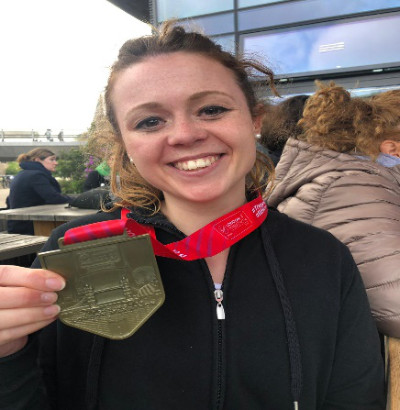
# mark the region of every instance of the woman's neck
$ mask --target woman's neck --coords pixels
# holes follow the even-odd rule
[[[232,197],[224,198],[217,201],[203,203],[201,202],[193,202],[185,201],[174,198],[166,198],[162,204],[161,209],[165,216],[182,232],[187,235],[190,235],[214,220],[222,216],[246,203],[245,193],[243,191],[243,195],[238,195],[236,198]]]

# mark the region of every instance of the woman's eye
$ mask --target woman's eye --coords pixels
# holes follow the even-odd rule
[[[161,118],[157,117],[149,117],[139,122],[135,127],[135,129],[140,129],[149,130],[156,128],[161,125],[164,121]]]
[[[230,111],[229,109],[221,106],[209,106],[202,108],[200,111],[200,115],[203,115],[211,117],[215,117],[225,112]]]

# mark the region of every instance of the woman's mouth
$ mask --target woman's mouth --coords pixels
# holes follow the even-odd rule
[[[208,156],[196,159],[185,161],[179,161],[171,164],[175,167],[180,170],[188,171],[197,170],[199,169],[208,167],[217,161],[221,156],[222,155],[214,155],[212,156]]]

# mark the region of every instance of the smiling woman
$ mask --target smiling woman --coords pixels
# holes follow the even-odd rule
[[[245,179],[255,163],[256,153],[254,135],[260,127],[260,116],[252,116],[244,94],[229,69],[209,57],[195,54],[189,57],[184,51],[154,57],[128,68],[121,72],[110,96],[126,151],[140,174],[148,183],[163,193],[162,211],[181,230],[188,234],[202,227],[207,221],[201,218],[181,220],[181,213],[186,208],[203,207],[206,202],[211,209],[217,209],[221,200],[225,211],[225,201],[229,196],[231,210],[245,203]],[[146,92],[151,87],[152,92]]]
[[[268,174],[273,174],[267,159],[256,153],[255,136],[259,132],[264,107],[257,100],[249,77],[249,69],[260,71],[273,89],[273,73],[258,63],[235,58],[202,34],[186,31],[168,21],[153,35],[125,42],[113,66],[105,94],[113,147],[112,190],[118,199],[107,211],[57,227],[43,250],[56,250],[40,256],[45,263],[54,256],[63,258],[54,269],[63,275],[48,270],[29,270],[12,266],[0,268],[0,402],[4,399],[13,409],[222,410],[258,409],[384,410],[383,367],[378,337],[358,270],[346,247],[329,234],[295,221],[267,207],[259,191]],[[152,247],[146,259],[139,242],[149,237]],[[132,326],[121,336],[120,331],[136,317],[140,328]],[[152,251],[156,256],[159,275],[153,274]],[[60,321],[55,320],[60,310],[54,291],[59,291],[61,309]],[[134,269],[126,266],[126,260],[140,265]],[[112,237],[125,231],[132,238]],[[59,238],[63,237],[62,251],[57,251]],[[40,337],[27,336],[41,328]],[[153,308],[150,319],[145,309]],[[77,257],[65,257],[71,250]]]

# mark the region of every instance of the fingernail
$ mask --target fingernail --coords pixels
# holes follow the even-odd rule
[[[41,300],[46,303],[53,303],[57,300],[58,296],[55,292],[45,292],[41,294]]]
[[[65,286],[65,282],[60,279],[56,278],[48,278],[50,279],[46,279],[45,283],[47,287],[53,290],[57,291],[62,290]]]
[[[57,315],[60,311],[60,306],[58,305],[53,305],[45,307],[43,311],[46,316],[53,316]]]

